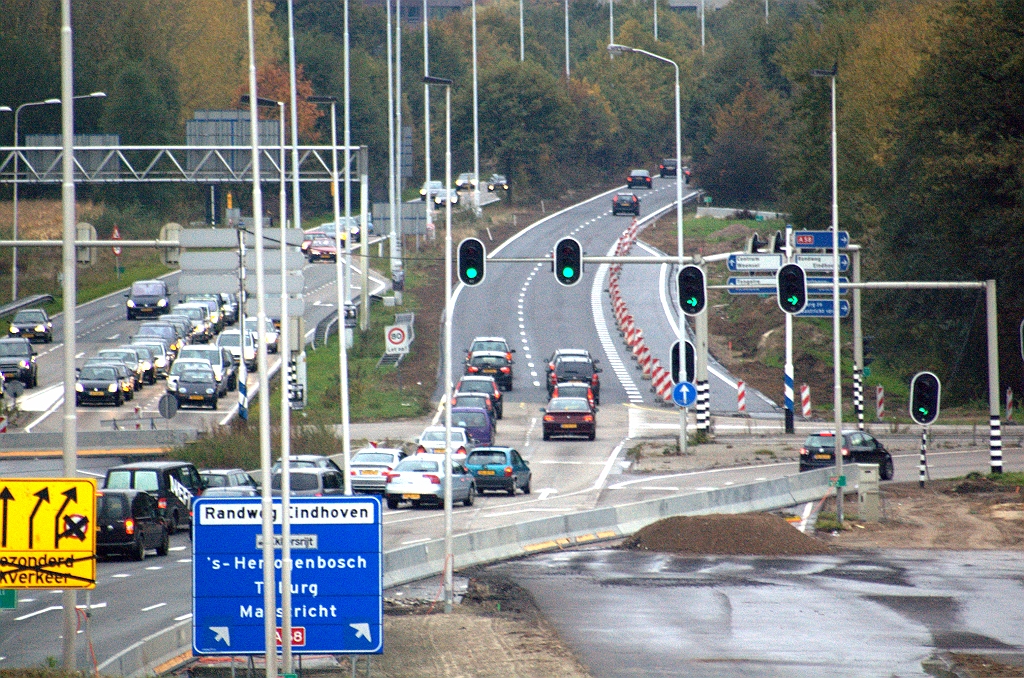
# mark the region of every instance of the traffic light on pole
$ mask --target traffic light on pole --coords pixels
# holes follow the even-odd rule
[[[928,425],[935,421],[939,413],[941,389],[940,381],[936,375],[930,372],[920,372],[913,377],[911,384],[910,415],[914,421],[922,425]]]
[[[470,286],[477,285],[483,281],[485,274],[485,266],[486,252],[484,244],[478,238],[466,238],[460,242],[458,249],[458,273],[460,281],[464,284]]]
[[[670,357],[671,375],[672,381],[676,384],[680,383],[680,376],[682,373],[679,350],[680,342],[677,341],[672,344]],[[691,342],[685,341],[685,361],[686,366],[685,375],[685,381],[694,383],[695,367],[695,349]]]
[[[706,305],[706,281],[704,272],[700,267],[693,265],[687,265],[682,268],[678,275],[679,304],[686,315],[697,315],[703,311]]]
[[[803,310],[806,305],[807,297],[806,277],[803,268],[797,264],[786,264],[780,268],[777,274],[777,284],[778,304],[785,313],[796,314]]]
[[[557,281],[561,284],[567,286],[575,285],[580,281],[582,273],[582,247],[575,238],[567,237],[560,240],[555,246],[554,261],[554,273]]]

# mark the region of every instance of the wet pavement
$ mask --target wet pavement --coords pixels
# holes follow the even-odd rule
[[[1024,657],[1024,561],[1018,552],[889,550],[802,557],[695,557],[603,549],[541,555],[491,567],[527,589],[562,638],[597,678],[628,676],[757,677],[762,678],[927,676],[920,663],[939,651],[990,653],[1010,662]]]

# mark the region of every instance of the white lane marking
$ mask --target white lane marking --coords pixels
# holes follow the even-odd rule
[[[26,425],[25,433],[30,433],[34,427],[43,421],[52,414],[60,407],[64,404],[64,398],[62,397],[56,402],[45,412],[27,426]]]
[[[805,532],[809,518],[813,509],[813,502],[808,502],[805,506],[802,512],[801,519],[798,525],[799,532]]]
[[[108,341],[113,341],[119,338],[121,333],[117,333],[105,339]]]
[[[162,570],[164,566],[150,566],[145,568],[146,570],[153,571]]]
[[[640,489],[646,490],[659,491],[663,491],[678,492],[680,488],[669,486],[644,486]]]
[[[426,537],[405,541],[402,542],[402,545],[409,545],[426,542],[431,540],[431,537]]]
[[[554,488],[544,488],[539,491],[539,499],[542,501],[546,500],[550,495],[558,492],[558,490]]]
[[[623,446],[621,441],[612,451],[604,467],[598,477],[592,489],[596,490],[600,490],[605,482],[617,457]]]
[[[24,394],[17,399],[18,408],[24,412],[45,412],[58,400],[63,398],[64,392],[64,382],[62,381],[35,392]]]
[[[174,618],[174,621],[184,621],[184,620],[192,618],[192,613],[188,613]]]
[[[96,609],[103,608],[107,607],[107,602],[103,601],[105,602],[101,602],[88,605],[88,606],[84,604],[76,605],[76,609]]]
[[[594,461],[572,460],[537,460],[530,463],[538,464],[553,465],[597,465],[604,466],[607,461]]]
[[[530,368],[534,368],[535,366],[533,362],[528,362],[527,365]],[[529,359],[529,356],[526,357]]]
[[[112,578],[127,578],[131,576],[130,574],[126,573],[119,573],[111,575]]]
[[[535,387],[539,387],[541,385],[540,382],[535,380],[533,383],[533,384]]]
[[[20,616],[15,618],[16,621],[20,621],[51,611],[64,609],[60,606],[54,605],[56,606],[50,606],[37,611]]]
[[[184,558],[186,559],[180,559],[175,562],[184,563],[191,563],[193,559],[189,558]]]
[[[140,611],[144,612],[153,610],[167,605],[166,601],[159,603],[142,608]]]
[[[85,352],[80,352],[79,354],[78,352],[75,356],[76,359],[79,359],[85,356],[86,355]]]
[[[592,284],[591,297],[591,307],[597,334],[613,372],[626,392],[628,398],[631,403],[643,403],[643,398],[618,354],[605,320],[602,304],[602,292],[604,281],[609,269],[609,264],[601,264]],[[607,256],[612,256],[615,250],[615,244],[608,251]]]
[[[172,547],[168,550],[173,551],[182,551],[186,549],[186,547],[182,546],[178,546],[180,547]]]

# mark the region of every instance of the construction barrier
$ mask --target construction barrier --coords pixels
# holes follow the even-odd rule
[[[876,417],[877,421],[881,421],[884,419],[885,409],[885,396],[884,387],[881,385],[876,385]]]
[[[801,394],[802,415],[805,419],[811,417],[811,408],[810,389],[807,384],[801,384],[800,390]]]
[[[746,395],[745,382],[741,381],[737,381],[737,403],[738,412],[742,414],[746,414]]]

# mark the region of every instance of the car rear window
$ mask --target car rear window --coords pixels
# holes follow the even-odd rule
[[[458,390],[469,392],[487,394],[493,393],[493,386],[491,382],[480,380],[466,380],[459,383]]]
[[[561,397],[575,397],[584,398],[588,397],[588,393],[589,387],[583,386],[558,386],[558,395]]]
[[[589,379],[593,374],[593,365],[584,362],[574,363],[568,363],[562,362],[556,368],[556,373],[558,377],[584,377]]]
[[[469,412],[467,413],[462,412],[454,414],[457,418],[457,425],[461,427],[480,428],[487,426],[487,416],[481,412]]]
[[[811,435],[806,440],[804,444],[804,448],[834,448],[835,445],[834,440],[835,440],[834,436],[816,435]]]
[[[482,395],[476,396],[456,396],[456,406],[480,407],[482,408],[486,407],[486,397]]]
[[[500,351],[505,352],[507,349],[505,342],[495,341],[477,341],[479,342],[474,342],[471,348],[472,351]]]
[[[305,491],[318,489],[319,483],[317,474],[300,472],[298,473],[292,472],[290,475],[290,487],[292,491]],[[280,490],[282,482],[282,474],[275,474],[272,479],[272,489]]]
[[[352,458],[352,463],[382,463],[387,464],[393,460],[392,454],[382,453],[359,453]]]
[[[502,365],[506,365],[506,360],[505,356],[479,355],[475,355],[472,360],[472,364],[475,366]]]
[[[208,488],[209,487],[223,487],[227,486],[227,476],[223,474],[202,474],[201,476]]]
[[[411,459],[406,459],[399,463],[394,470],[397,472],[435,472],[439,471],[439,464],[435,461]]]
[[[486,452],[473,452],[467,459],[467,464],[479,465],[498,464],[506,464],[506,458],[505,453],[499,452],[488,451]]]
[[[113,381],[117,378],[115,372],[112,368],[105,368],[93,366],[87,366],[82,368],[79,376],[80,380]]]
[[[128,505],[127,498],[121,495],[111,495],[102,493],[97,495],[97,521],[101,522],[116,521],[123,519],[128,513]]]
[[[585,399],[559,397],[551,400],[547,409],[550,411],[562,411],[581,412],[591,410],[588,403]]]

